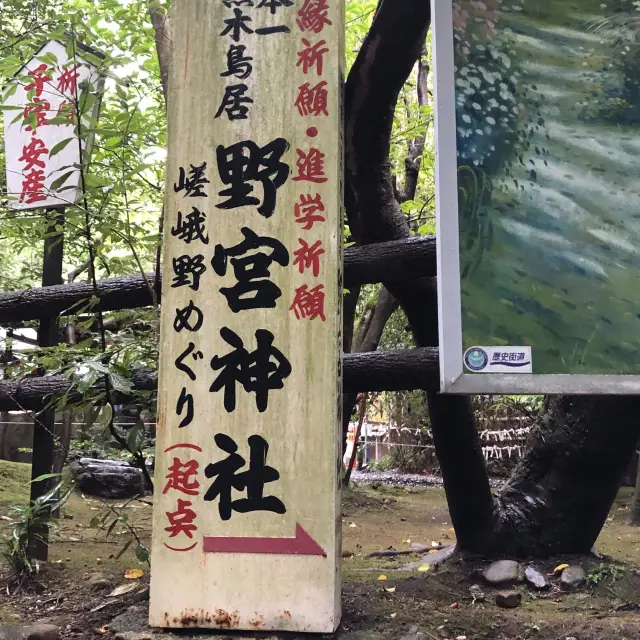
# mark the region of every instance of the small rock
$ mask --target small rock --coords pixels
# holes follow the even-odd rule
[[[516,608],[521,605],[522,600],[522,596],[519,592],[511,591],[509,592],[503,592],[496,594],[495,601],[497,606],[504,608]]]
[[[117,633],[115,636],[115,640],[154,640],[154,635],[150,632],[133,632],[129,631],[127,632]]]
[[[543,590],[549,588],[550,582],[546,575],[537,568],[533,566],[528,566],[525,571],[525,579],[529,585],[538,590]]]
[[[482,575],[486,582],[493,585],[501,585],[516,584],[523,581],[524,577],[524,569],[518,562],[511,560],[501,560],[493,563],[486,568]]]
[[[560,581],[563,589],[572,589],[580,587],[586,580],[586,575],[584,570],[578,566],[569,566],[563,570]]]
[[[51,624],[34,624],[24,630],[24,635],[26,640],[58,640],[60,636],[59,628],[55,625]]]
[[[20,640],[25,636],[23,636],[21,627],[11,625],[9,626],[0,626],[0,640]]]
[[[417,626],[412,626],[407,634],[403,635],[399,640],[421,640],[426,638],[425,634],[419,631]]]
[[[87,583],[90,588],[96,590],[100,590],[112,587],[112,582],[101,573],[97,573],[92,575],[89,579]]]
[[[470,594],[473,599],[473,603],[478,602],[484,602],[486,598],[485,594],[480,586],[474,583],[469,589]]]

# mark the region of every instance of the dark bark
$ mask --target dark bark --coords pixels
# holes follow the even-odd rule
[[[636,526],[640,526],[640,459],[639,461],[637,471],[637,475],[632,509],[631,520],[631,524]]]
[[[589,553],[605,522],[622,481],[622,476],[632,457],[640,434],[640,423],[637,412],[639,398],[634,396],[568,396],[555,399],[548,413],[533,433],[526,452],[507,484],[499,494],[497,500],[500,510],[500,522],[493,540],[484,550],[508,554],[545,556],[566,553]]]
[[[53,472],[55,445],[54,441],[55,423],[55,409],[49,409],[36,416],[34,423],[31,472],[30,501],[32,503],[47,493],[53,487],[53,479],[33,481]],[[44,240],[42,282],[43,288],[62,284],[65,212],[64,207],[47,211],[47,232]],[[30,558],[44,561],[48,560],[48,549],[49,529],[46,525],[32,528],[29,534],[28,548]],[[46,315],[41,312],[38,333],[38,342],[40,347],[51,347],[58,344],[58,319],[56,314]]]
[[[417,136],[408,144],[408,151],[405,161],[405,184],[400,199],[404,202],[414,199],[416,194],[422,158],[426,142],[427,133],[425,129],[425,132]],[[421,52],[418,63],[417,82],[417,93],[418,105],[422,107],[428,105],[428,72],[429,68],[426,59],[426,46]]]
[[[346,182],[345,199],[351,233],[359,244],[368,244],[409,238],[411,234],[405,217],[395,196],[388,155],[394,112],[400,91],[422,51],[430,21],[430,3],[422,0],[381,0],[372,27],[365,40],[347,81],[345,96],[346,140]],[[469,398],[445,396],[431,392],[427,397],[435,443],[453,523],[462,547],[463,541],[473,542],[478,532],[491,529],[495,513],[487,474]],[[417,345],[421,347],[435,346],[438,342],[436,286],[432,280],[423,278],[415,280],[382,281],[405,311]],[[465,482],[459,479],[460,470],[464,468]],[[466,517],[467,512],[474,514],[474,519]]]
[[[438,349],[430,348],[356,354],[345,354],[343,360],[344,388],[346,393],[389,390],[393,391],[429,388],[437,389],[438,383]],[[39,411],[47,398],[64,394],[69,388],[69,378],[59,376],[29,377],[13,381],[0,381],[0,411],[21,410]],[[152,371],[139,371],[133,377],[134,389],[140,391],[151,391],[157,388],[157,374]],[[127,397],[115,394],[115,404],[126,403]]]
[[[377,350],[385,327],[389,319],[398,306],[397,302],[385,287],[381,287],[377,300],[366,329],[363,333],[362,339],[355,344],[354,349],[358,352],[365,353]],[[343,441],[345,448],[347,439],[350,418],[357,400],[357,393],[350,393],[345,390],[342,397],[343,405]],[[419,386],[420,382],[418,379],[417,383]],[[356,391],[363,391],[361,388]]]
[[[407,237],[407,241],[383,243],[374,247],[351,247],[345,251],[345,286],[354,288],[359,284],[380,282],[383,276],[393,279],[402,279],[424,275],[434,276],[436,272],[435,239],[431,237],[412,239]],[[89,283],[76,283],[42,288],[37,288],[0,294],[0,323],[4,324],[37,319],[43,315],[60,315],[82,311],[89,303],[93,295],[93,286]],[[98,281],[99,304],[91,307],[91,311],[112,311],[150,306],[154,303],[147,283],[155,281],[155,274],[147,274],[146,279],[141,276],[125,276]],[[161,282],[155,290],[160,300]]]

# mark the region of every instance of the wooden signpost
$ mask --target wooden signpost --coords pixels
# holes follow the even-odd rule
[[[99,108],[102,80],[95,65],[85,58],[88,53],[95,61],[105,58],[102,54],[77,43],[64,44],[58,41],[49,41],[18,72],[4,89],[2,101],[6,156],[7,205],[14,210],[44,209],[47,222],[43,261],[43,287],[62,284],[65,208],[75,203],[81,195],[81,172],[79,168],[87,159],[92,136],[79,136],[80,127],[88,129],[95,124]],[[55,432],[55,409],[49,409],[35,415],[32,461],[32,480],[51,473],[56,445]],[[37,341],[42,348],[58,345],[58,317],[41,317]],[[48,527],[32,531],[29,551],[32,558],[46,560],[48,556]],[[31,502],[45,494],[53,483],[50,479],[31,483],[30,492]]]
[[[172,4],[173,55],[169,97],[169,137],[157,447],[150,622],[152,626],[326,632],[335,630],[340,620],[340,478],[343,451],[339,436],[342,263],[342,114],[343,8],[341,0],[192,0]]]

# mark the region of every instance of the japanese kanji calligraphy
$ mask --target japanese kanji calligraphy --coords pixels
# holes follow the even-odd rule
[[[342,105],[343,7],[340,0],[191,0],[171,7],[173,49],[163,255],[164,259],[156,473],[156,482],[150,622],[157,626],[182,626],[183,611],[204,611],[197,624],[217,628],[216,616],[206,616],[212,604],[237,616],[236,628],[254,630],[255,611],[261,611],[261,630],[332,632],[339,622],[339,527],[340,389],[342,198]],[[35,144],[24,152],[37,171],[40,147]]]
[[[80,171],[68,169],[82,164],[81,156],[88,151],[85,140],[60,146],[63,141],[76,137],[78,86],[82,83],[98,95],[99,76],[96,67],[80,56],[70,57],[65,43],[52,40],[21,68],[8,86],[3,102],[6,157],[8,206],[15,209],[49,208],[75,204],[80,194]],[[99,103],[98,98],[93,109],[82,116],[81,122],[87,127],[95,126]],[[101,57],[96,51],[94,56]]]

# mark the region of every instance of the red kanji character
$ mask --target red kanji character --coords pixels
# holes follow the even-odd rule
[[[296,66],[302,66],[303,72],[306,75],[310,69],[315,66],[317,67],[317,74],[321,77],[323,69],[323,56],[330,50],[327,48],[322,48],[327,42],[323,40],[312,46],[309,40],[303,38],[302,43],[307,47],[298,53],[298,61]]]
[[[324,212],[325,208],[321,198],[320,194],[316,194],[315,199],[310,195],[300,195],[300,202],[295,204],[295,212],[296,222],[303,225],[303,230],[310,230],[315,222],[324,222],[325,218],[316,212]]]
[[[298,320],[303,319],[313,320],[320,317],[323,322],[326,320],[324,309],[325,298],[324,285],[319,285],[310,290],[307,285],[304,285],[296,289],[296,295],[290,310],[294,312]]]
[[[23,117],[26,121],[32,113],[35,114],[35,127],[29,124],[24,128],[28,132],[34,132],[38,127],[48,125],[48,112],[50,108],[50,104],[48,101],[38,98],[34,98],[33,103],[35,104],[27,105],[24,109]]]
[[[45,162],[40,157],[41,155],[50,153],[44,142],[38,138],[33,137],[28,145],[23,146],[23,155],[19,158],[19,162],[25,162],[26,166],[23,168],[23,172],[29,171],[36,166],[45,169]]]
[[[316,116],[323,115],[328,116],[327,103],[328,100],[327,81],[322,81],[314,87],[310,87],[310,83],[305,83],[299,87],[299,94],[295,104],[301,116],[311,115]]]
[[[308,181],[316,183],[323,183],[327,181],[324,171],[324,161],[325,155],[315,148],[311,148],[307,154],[297,148],[298,157],[296,164],[298,171],[298,175],[292,179],[295,181]]]
[[[20,203],[26,199],[26,204],[31,204],[37,202],[46,200],[46,196],[44,193],[44,187],[45,176],[43,170],[33,168],[29,174],[25,175],[22,185],[22,191],[20,199]]]
[[[168,481],[162,493],[166,494],[170,489],[174,489],[188,495],[198,495],[200,484],[195,478],[197,475],[199,467],[199,463],[193,459],[183,463],[179,458],[174,457],[172,466],[168,468],[168,473],[166,478]]]
[[[70,92],[74,97],[77,93],[77,80],[79,76],[77,65],[73,65],[62,72],[58,80],[57,89],[63,95]]]
[[[322,247],[322,243],[319,239],[311,248],[306,241],[302,239],[297,239],[301,246],[302,247],[293,253],[296,257],[293,266],[298,265],[300,273],[304,274],[305,270],[311,268],[315,278],[319,275],[320,267],[319,257],[326,252]]]
[[[171,525],[164,530],[170,533],[170,538],[174,538],[183,532],[188,538],[193,539],[193,532],[197,530],[197,526],[193,523],[197,515],[191,508],[192,502],[180,499],[178,499],[177,510],[174,512],[166,512],[167,517]]]
[[[326,0],[306,0],[298,13],[297,23],[302,32],[310,31],[317,34],[322,31],[325,25],[332,25],[332,23],[327,17],[329,7]]]
[[[63,118],[67,120],[71,123],[75,123],[75,110],[74,105],[70,102],[62,102],[59,106],[56,116],[58,118]]]
[[[42,94],[44,87],[44,83],[51,80],[51,76],[47,72],[48,68],[46,64],[43,63],[38,67],[27,74],[33,80],[28,84],[26,84],[24,88],[26,92],[35,89],[35,96],[38,97]]]

